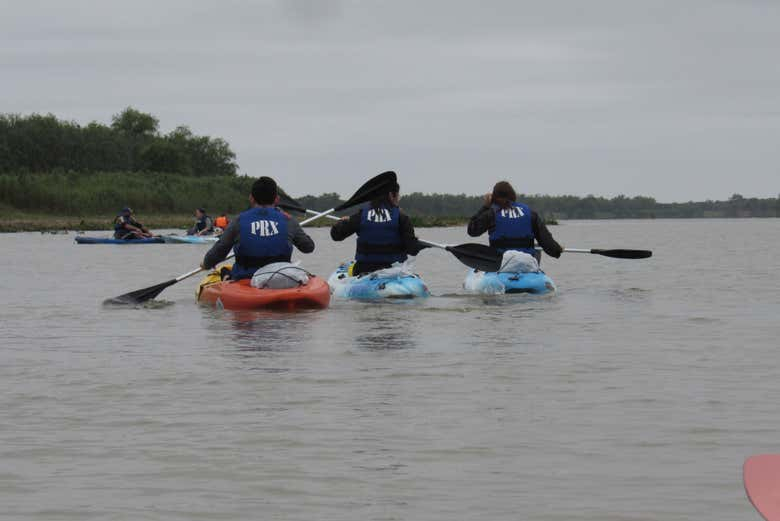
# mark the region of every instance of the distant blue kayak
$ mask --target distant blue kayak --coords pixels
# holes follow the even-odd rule
[[[84,236],[77,236],[75,240],[77,244],[143,244],[164,243],[163,239],[159,237],[139,239],[129,240],[123,240],[111,238],[90,237]]]
[[[429,297],[430,293],[425,283],[418,275],[408,274],[402,274],[390,276],[383,276],[378,273],[368,273],[357,276],[350,276],[349,271],[353,263],[341,265],[330,277],[328,281],[332,296],[338,298],[359,300],[394,299],[408,299]]]
[[[170,244],[211,244],[218,241],[218,236],[206,236],[188,235],[184,236],[172,235],[167,235],[162,237],[163,241]]]
[[[490,272],[485,272],[470,270],[466,276],[463,285],[465,290],[472,293],[486,294],[490,295],[519,293],[542,294],[555,291],[556,288],[551,278],[541,271],[528,273]]]

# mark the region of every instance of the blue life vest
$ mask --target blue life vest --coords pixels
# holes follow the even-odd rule
[[[534,248],[534,236],[532,224],[531,210],[528,206],[521,203],[512,203],[508,208],[502,208],[493,204],[492,209],[495,215],[495,228],[489,235],[490,245],[494,247],[500,252],[511,250],[521,251],[536,256],[537,252]]]
[[[370,207],[362,208],[360,227],[357,233],[358,237],[355,257],[355,261],[370,264],[383,264],[390,265],[395,262],[403,262],[408,258],[403,248],[400,231],[399,208],[394,206],[383,205],[377,208]]]
[[[236,261],[231,272],[231,280],[250,278],[258,268],[274,262],[290,262],[293,249],[288,237],[288,217],[278,209],[270,207],[255,207],[240,214],[239,219],[240,240],[235,247]]]

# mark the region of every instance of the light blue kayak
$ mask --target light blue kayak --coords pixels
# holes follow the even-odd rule
[[[218,236],[207,236],[187,235],[183,236],[173,235],[167,235],[162,237],[165,243],[174,244],[211,244],[218,241]]]
[[[141,244],[164,243],[163,239],[159,237],[126,240],[111,238],[92,237],[84,236],[77,236],[74,241],[78,244]]]
[[[328,280],[332,296],[338,298],[358,300],[403,299],[424,298],[430,296],[430,292],[422,279],[417,274],[401,274],[390,276],[382,276],[383,271],[363,274],[358,276],[349,276],[349,270],[353,263],[341,264]]]
[[[469,292],[488,295],[522,293],[543,294],[555,291],[556,287],[551,278],[541,271],[528,273],[488,272],[470,270],[467,274],[463,284],[464,289]]]

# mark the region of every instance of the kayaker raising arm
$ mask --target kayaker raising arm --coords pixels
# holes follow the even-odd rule
[[[224,259],[233,247],[236,254],[236,261],[231,271],[230,278],[235,280],[250,278],[258,268],[273,262],[289,262],[294,246],[303,253],[312,253],[315,248],[314,241],[306,234],[297,221],[276,207],[279,201],[277,183],[269,177],[261,177],[253,184],[250,198],[251,208],[238,216],[221,235],[218,241],[206,254],[201,265],[205,269],[211,269]]]
[[[206,213],[204,208],[199,208],[194,211],[195,217],[195,225],[187,231],[187,235],[196,235],[200,236],[209,235],[214,232],[214,225],[212,219]]]
[[[142,224],[135,220],[132,208],[126,207],[117,215],[114,221],[114,238],[122,240],[131,240],[154,237],[150,231]]]
[[[540,245],[546,254],[559,259],[563,249],[555,240],[540,216],[525,204],[516,202],[516,193],[510,182],[502,181],[495,184],[492,193],[485,194],[483,206],[469,221],[467,230],[468,236],[477,237],[489,231],[490,245],[502,252],[508,250],[515,250],[531,254],[539,261],[541,256],[540,252],[534,248],[534,241]]]
[[[332,226],[330,234],[333,240],[341,241],[354,234],[358,235],[355,258],[355,263],[352,270],[353,275],[370,272],[389,267],[395,262],[404,262],[408,255],[416,255],[423,247],[418,243],[410,217],[399,210],[400,188],[397,183],[389,193],[373,201],[353,215],[343,218]]]

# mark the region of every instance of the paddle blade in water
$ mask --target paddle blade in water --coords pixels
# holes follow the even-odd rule
[[[335,211],[339,211],[362,203],[370,201],[389,192],[397,182],[397,177],[395,172],[391,171],[387,171],[376,176],[365,183],[357,190],[349,200],[335,208]]]
[[[758,512],[768,521],[780,520],[780,454],[764,454],[749,457],[745,462],[743,468],[743,479],[746,492],[751,502]]]
[[[124,294],[104,301],[102,305],[137,305],[152,299],[153,299],[165,289],[179,281],[176,279],[172,279],[163,283]]]
[[[611,250],[593,249],[592,248],[591,253],[614,258],[631,259],[640,259],[652,257],[652,252],[647,250],[612,249]]]
[[[455,246],[449,246],[445,249],[450,252],[464,264],[474,269],[489,272],[499,271],[503,255],[488,245],[472,243],[468,243]]]

